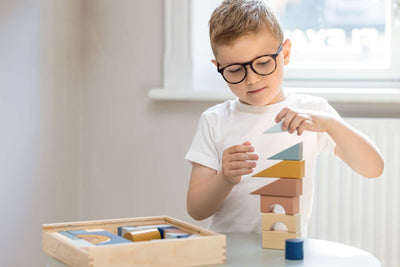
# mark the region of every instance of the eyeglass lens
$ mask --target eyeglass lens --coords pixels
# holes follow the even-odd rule
[[[252,68],[257,74],[265,76],[270,74],[275,70],[276,64],[274,58],[270,56],[265,56],[258,58],[252,62]],[[225,68],[222,74],[227,81],[231,83],[237,83],[243,80],[247,74],[244,66],[238,64],[234,64]]]

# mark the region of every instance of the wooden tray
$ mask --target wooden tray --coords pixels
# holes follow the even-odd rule
[[[122,266],[198,266],[216,264],[224,264],[226,260],[226,239],[225,235],[201,228],[177,219],[166,216],[160,216],[156,217],[148,217],[121,219],[77,222],[66,223],[48,224],[43,225],[43,251],[67,265],[81,267]],[[191,238],[154,240],[148,241],[90,247],[88,248],[80,248],[60,237],[57,232],[82,229],[103,229],[117,235],[118,226],[133,226],[154,225],[156,224],[169,224],[200,236]]]

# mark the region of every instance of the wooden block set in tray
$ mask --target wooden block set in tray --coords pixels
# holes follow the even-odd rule
[[[222,235],[167,216],[159,217],[150,217],[82,222],[51,224],[43,225],[43,250],[50,255],[70,266],[154,266],[195,266],[226,263],[226,237]]]

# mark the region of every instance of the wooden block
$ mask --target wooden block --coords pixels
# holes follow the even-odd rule
[[[284,131],[283,129],[282,131],[282,127],[283,119],[282,121],[276,124],[270,128],[265,131],[264,134],[271,133],[285,132]]]
[[[126,243],[130,243],[131,242],[119,236],[114,234],[107,231],[103,231],[102,229],[97,229],[95,230],[76,230],[68,231],[70,234],[75,236],[78,238],[83,239],[97,246],[103,245],[118,244]]]
[[[166,229],[165,228],[164,233],[179,233],[190,234],[190,233],[184,230],[175,228],[176,229]]]
[[[304,239],[297,238],[295,239],[286,239],[285,244],[285,259],[288,260],[303,260],[304,258]]]
[[[77,240],[81,240],[80,239],[74,236],[73,237],[73,238],[70,237],[64,234],[63,233],[67,233],[68,232],[62,231],[64,232],[62,233],[60,232],[58,232],[54,233],[55,237],[56,235],[58,239],[59,238],[65,241]]]
[[[276,196],[293,197],[298,196],[302,194],[302,179],[279,179],[261,188],[260,188],[250,194]]]
[[[76,235],[78,234],[91,233],[105,231],[104,229],[97,228],[95,229],[79,229],[67,231],[68,232],[71,234]]]
[[[258,177],[289,178],[293,178],[300,179],[304,177],[305,173],[305,162],[304,160],[300,161],[294,161],[284,160],[274,165],[273,166],[262,171],[252,176],[254,177]]]
[[[283,160],[294,160],[298,161],[302,160],[303,156],[303,142],[301,142],[288,148],[268,158],[268,159]]]
[[[273,213],[262,213],[262,230],[270,231],[275,229],[272,229],[273,224],[278,222],[283,224],[287,227],[287,231],[290,232],[296,232],[301,231],[301,214],[299,213],[294,215],[290,215]]]
[[[298,238],[302,235],[300,231],[293,233],[291,233],[283,231],[267,231],[263,230],[262,233],[262,244],[263,248],[276,249],[285,249],[285,240],[288,239]]]
[[[71,240],[76,240],[81,239],[75,236],[75,235],[70,233],[67,231],[60,231],[59,233],[65,236],[66,237],[67,237]]]
[[[161,239],[161,235],[159,230],[156,228],[152,228],[154,229],[145,229],[137,231],[137,230],[131,232],[125,233],[123,237],[128,240],[136,242],[143,241],[147,241],[157,239]]]
[[[118,236],[119,236],[123,237],[126,233],[136,230],[141,230],[138,227],[134,226],[125,226],[121,227],[118,227]]]
[[[173,226],[169,226],[165,227],[158,227],[158,229],[161,235],[162,240],[163,239],[165,238],[164,236],[164,232],[167,230],[171,230],[176,229],[174,230],[179,230],[183,231],[182,230],[177,228]]]
[[[191,234],[188,232],[184,230],[175,228],[176,229],[165,229],[164,232],[164,238],[167,239],[182,238],[186,238],[190,236]]]
[[[299,213],[299,196],[295,197],[290,197],[270,196],[262,196],[260,197],[261,201],[260,205],[262,214],[263,213],[269,213],[273,211],[273,207],[276,203],[280,205],[284,208],[287,215],[294,215],[298,213]]]
[[[187,238],[191,236],[190,234],[180,233],[174,233],[166,232],[165,235],[165,239],[172,239]]]
[[[176,228],[170,225],[162,224],[158,225],[154,225],[136,226],[126,226],[118,227],[118,235],[122,237],[127,233],[130,232],[138,230],[152,229],[157,228],[160,232],[163,239],[163,231],[164,229],[173,228],[177,229]]]

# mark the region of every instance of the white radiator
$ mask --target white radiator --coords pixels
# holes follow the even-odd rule
[[[361,177],[353,171],[344,163],[332,156],[324,153],[319,156],[315,167],[314,202],[313,210],[309,226],[309,237],[339,242],[363,249],[375,255],[381,262],[382,266],[395,267],[400,266],[400,156],[400,119],[363,119],[345,119],[348,123],[370,137],[380,150],[385,160],[385,168],[382,176],[375,179],[369,179]]]

